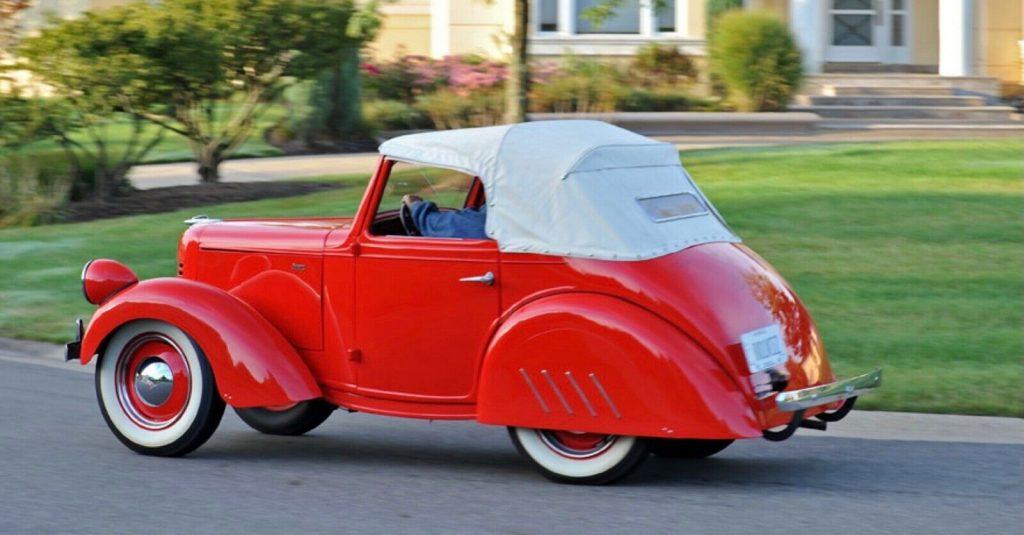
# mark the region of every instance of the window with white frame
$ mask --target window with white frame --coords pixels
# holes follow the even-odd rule
[[[591,22],[587,17],[587,12],[599,6],[606,0],[575,0],[575,17],[576,33],[583,34],[640,34],[640,0],[622,0],[618,7],[616,7],[608,17],[600,23]]]
[[[559,6],[559,0],[537,0],[537,6],[536,11],[538,19],[538,29],[542,32],[558,32]]]
[[[658,34],[674,34],[680,31],[679,16],[675,0],[622,0],[619,4],[603,22],[597,24],[587,19],[588,10],[601,5],[604,0],[535,0],[534,15],[534,28],[536,32],[544,34],[577,35],[621,35],[652,36]]]

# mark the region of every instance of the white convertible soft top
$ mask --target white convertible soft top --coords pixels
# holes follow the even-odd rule
[[[506,252],[523,252],[613,260],[641,260],[657,257],[707,242],[739,242],[683,168],[676,148],[600,121],[571,120],[567,121],[543,121],[500,126],[411,134],[394,138],[380,145],[380,152],[390,159],[457,170],[479,177],[484,185],[487,201],[486,233]]]

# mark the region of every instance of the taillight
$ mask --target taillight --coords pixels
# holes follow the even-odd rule
[[[88,262],[84,267],[82,273],[82,287],[85,298],[89,303],[98,305],[120,291],[138,282],[138,277],[130,268],[116,261],[107,259],[96,259]]]

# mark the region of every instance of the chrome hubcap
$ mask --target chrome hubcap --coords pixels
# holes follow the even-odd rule
[[[140,364],[134,376],[134,389],[140,400],[149,406],[156,407],[163,405],[171,396],[174,381],[172,371],[169,365],[158,357],[149,357]]]

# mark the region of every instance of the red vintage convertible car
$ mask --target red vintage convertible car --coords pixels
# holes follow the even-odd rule
[[[380,164],[354,217],[229,220],[195,217],[180,241],[177,277],[139,281],[130,269],[113,260],[92,260],[82,271],[85,298],[100,307],[67,353],[84,364],[96,359],[95,385],[101,411],[113,433],[132,450],[151,455],[183,455],[202,445],[217,428],[226,403],[259,432],[293,435],[313,430],[337,408],[391,416],[432,419],[466,419],[507,427],[515,446],[547,477],[562,482],[607,483],[630,473],[650,454],[689,458],[707,457],[744,438],[787,439],[799,426],[820,429],[846,415],[858,395],[881,384],[880,370],[837,382],[810,314],[779,274],[735,235],[685,171],[675,148],[597,121],[554,121],[401,136],[382,144]],[[443,210],[486,208],[486,239],[421,237],[400,198],[411,193],[431,199]]]

